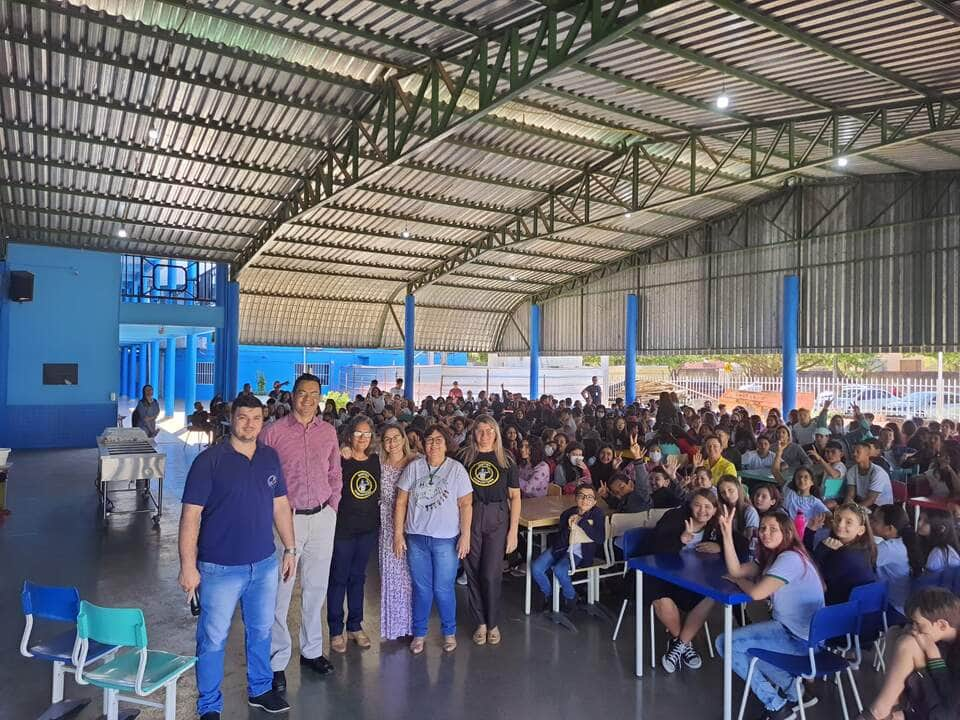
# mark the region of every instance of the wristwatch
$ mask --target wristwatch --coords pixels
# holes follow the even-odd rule
[[[299,554],[296,548],[284,548],[283,554],[286,555],[290,555],[295,557]]]

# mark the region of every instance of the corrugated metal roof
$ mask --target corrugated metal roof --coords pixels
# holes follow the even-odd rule
[[[530,0],[386,0],[0,0],[0,222],[8,239],[104,250],[236,262],[268,232],[269,238],[241,276],[243,340],[300,344],[397,345],[407,284],[418,286],[418,344],[428,349],[524,350],[513,323],[534,296],[647,250],[701,243],[704,225],[779,192],[791,175],[811,185],[838,183],[833,189],[813,190],[837,201],[856,178],[897,173],[899,177],[960,169],[960,129],[932,129],[929,122],[954,123],[960,89],[960,24],[954,11],[908,0],[680,0],[656,11],[627,32],[532,83],[475,120],[480,95],[472,78],[451,116],[462,125],[424,150],[432,128],[429,107],[422,107],[411,124],[407,157],[368,180],[384,163],[387,134],[371,112],[395,78],[407,104],[414,103],[425,67],[439,62],[454,82],[478,37],[493,37],[515,22],[522,42],[533,42],[544,5]],[[586,282],[583,292],[604,300],[566,302],[543,326],[554,350],[615,349],[622,335],[622,317],[605,333],[599,326],[629,282],[675,282],[677,289],[703,281],[701,262],[692,258],[666,273],[633,269]],[[651,320],[674,301],[675,290],[640,310],[650,350],[770,341],[771,326],[732,316],[666,332]],[[281,223],[284,205],[324,164],[357,118],[370,139],[355,167],[360,181]],[[761,252],[741,261],[757,275],[747,294],[771,293],[777,268]],[[722,236],[750,248],[768,244],[772,235],[756,235],[757,218]],[[640,142],[637,191],[644,207],[635,207],[628,155]],[[861,218],[842,214],[828,216],[818,231],[848,227]],[[917,100],[947,95],[949,102],[918,111]],[[557,27],[570,27],[577,5],[558,13]],[[777,122],[786,118],[796,132],[790,146]],[[861,121],[882,105],[889,106],[864,129]],[[543,231],[551,202],[557,227]],[[731,99],[725,110],[715,104],[721,92]],[[823,122],[829,112],[837,112],[836,129]],[[949,335],[951,320],[929,332]],[[543,53],[530,66],[547,70]],[[575,43],[591,37],[586,23]],[[786,209],[780,227],[795,221]],[[897,341],[889,332],[874,344]],[[791,171],[801,153],[808,163]]]

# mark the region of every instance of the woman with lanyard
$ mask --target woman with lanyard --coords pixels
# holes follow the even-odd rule
[[[362,648],[368,648],[372,645],[362,627],[366,570],[371,553],[376,546],[378,537],[381,467],[379,455],[372,451],[373,422],[364,415],[355,415],[348,426],[346,435],[349,445],[342,452],[341,466],[344,487],[341,501],[338,509],[327,596],[327,614],[331,648],[338,653],[346,652],[348,638]],[[348,607],[345,636],[343,606],[346,595]]]
[[[427,429],[425,440],[426,456],[417,458],[408,464],[398,480],[394,516],[394,552],[399,558],[407,555],[413,587],[411,652],[416,655],[423,653],[431,607],[436,602],[441,621],[445,653],[456,650],[456,606],[455,583],[459,561],[469,555],[473,492],[466,470],[458,461],[446,457],[448,442],[447,431],[443,426],[435,424]]]
[[[468,601],[471,613],[477,626],[472,639],[476,645],[497,644],[501,641],[499,623],[504,555],[514,552],[517,548],[521,497],[516,461],[503,447],[498,424],[488,414],[476,417],[467,447],[461,456],[474,492],[470,545],[470,552],[464,563],[468,587]]]
[[[404,432],[397,425],[385,425],[380,432],[382,483],[381,481],[380,531],[381,619],[381,637],[390,641],[411,635],[411,609],[412,589],[409,569],[405,560],[396,556],[393,551],[394,526],[393,519],[397,482],[403,470],[416,456],[410,449]]]

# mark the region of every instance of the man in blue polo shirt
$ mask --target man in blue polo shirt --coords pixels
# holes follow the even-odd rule
[[[249,705],[275,714],[290,709],[284,698],[271,688],[270,643],[277,589],[278,563],[274,545],[273,529],[274,525],[283,544],[281,576],[286,579],[292,576],[297,565],[292,517],[279,457],[273,449],[256,443],[263,424],[262,404],[253,394],[240,396],[233,402],[230,438],[203,451],[193,462],[184,488],[179,535],[180,570],[179,584],[189,597],[198,594],[201,608],[197,631],[197,712],[202,720],[219,720],[224,707],[220,686],[224,672],[224,652],[236,605],[240,602],[245,631]]]

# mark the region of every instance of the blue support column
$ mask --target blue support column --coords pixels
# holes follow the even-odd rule
[[[120,347],[120,387],[118,395],[120,397],[126,396],[128,388],[128,375],[127,354],[129,349],[125,347]]]
[[[405,298],[404,335],[404,397],[409,400],[414,399],[414,369],[415,347],[415,296],[410,292]]]
[[[154,397],[159,397],[160,381],[159,373],[160,359],[160,344],[159,340],[153,340],[149,345],[149,357],[150,361],[149,366],[149,382],[154,390]]]
[[[136,354],[134,345],[126,348],[127,353],[126,360],[127,373],[126,382],[126,389],[125,394],[130,399],[136,399]]]
[[[625,395],[624,399],[626,406],[636,402],[636,366],[638,327],[638,298],[636,294],[628,294],[626,300],[625,345]]]
[[[799,275],[785,275],[783,283],[782,330],[783,374],[782,381],[782,410],[784,419],[790,411],[796,408],[798,349],[799,311],[800,292]]]
[[[197,342],[196,335],[186,335],[186,341],[185,364],[184,370],[185,374],[184,380],[185,394],[184,401],[185,412],[188,417],[193,412],[193,408],[196,397],[196,375],[197,353]]]
[[[176,340],[173,336],[166,339],[164,362],[164,380],[163,387],[164,413],[166,417],[172,417],[175,410],[175,379],[176,357]]]
[[[540,345],[541,331],[541,305],[532,303],[530,313],[529,333],[530,359],[529,399],[534,400],[540,397],[539,382]]]
[[[214,379],[214,393],[225,397],[225,370],[226,358],[224,354],[225,342],[225,327],[221,326],[216,328],[214,339],[215,346]],[[214,283],[214,294],[217,307],[225,308],[225,292],[228,279],[228,266],[224,263],[218,263],[215,268]]]
[[[229,282],[225,290],[224,323],[224,346],[223,350],[224,366],[224,399],[229,402],[238,394],[239,357],[239,307],[240,299],[239,282]]]
[[[138,398],[142,395],[143,388],[148,382],[148,368],[149,346],[147,343],[140,343],[138,350]]]

